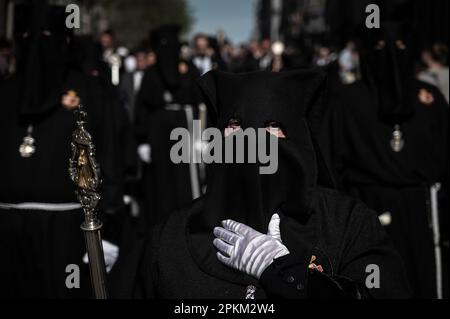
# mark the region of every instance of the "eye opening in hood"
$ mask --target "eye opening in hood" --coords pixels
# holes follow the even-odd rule
[[[280,139],[287,139],[287,136],[286,131],[283,126],[282,124],[277,121],[271,120],[265,122],[264,127],[269,134],[271,134]]]
[[[224,133],[225,137],[228,137],[234,133],[242,129],[242,123],[240,119],[235,118],[231,118],[228,122],[228,124],[226,128],[225,126]]]

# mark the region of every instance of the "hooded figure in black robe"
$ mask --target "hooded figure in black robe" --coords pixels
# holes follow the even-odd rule
[[[188,128],[192,125],[192,121],[198,117],[199,95],[195,84],[200,74],[190,62],[180,59],[179,27],[175,25],[168,25],[159,28],[151,32],[151,38],[152,48],[157,56],[157,64],[146,70],[136,104],[136,117],[135,122],[140,154],[144,164],[142,193],[147,223],[155,225],[173,211],[185,207],[190,204],[193,199],[199,196],[199,186],[196,167],[192,168],[188,164],[180,165],[173,164],[170,158],[170,150],[174,143],[170,139],[170,135],[173,129],[181,127]],[[142,152],[147,153],[143,157]]]
[[[448,133],[448,105],[436,88],[415,79],[412,33],[409,24],[383,21],[380,29],[367,30],[364,36],[361,59],[364,79],[353,84],[341,87],[332,111],[331,131],[329,143],[337,176],[342,189],[360,199],[377,212],[403,258],[415,298],[437,298],[437,287],[446,281],[440,276],[439,240],[437,232],[437,211],[432,209],[431,187],[438,183],[445,188],[448,183]],[[445,196],[445,190],[441,189],[440,196]],[[449,213],[441,208],[442,214]]]
[[[69,298],[90,296],[90,284],[86,266],[82,261],[85,251],[84,240],[80,225],[85,218],[75,195],[75,188],[69,177],[68,164],[71,153],[70,145],[75,122],[73,111],[79,102],[84,104],[88,114],[89,130],[92,134],[97,151],[97,159],[101,166],[103,183],[101,203],[105,225],[104,238],[111,242],[117,241],[110,221],[121,206],[121,172],[115,138],[116,134],[113,112],[114,101],[109,100],[108,94],[98,78],[88,76],[76,70],[71,63],[69,51],[71,40],[70,30],[65,27],[66,12],[64,7],[48,6],[41,0],[31,4],[19,5],[15,7],[15,37],[17,52],[17,72],[0,86],[1,105],[0,110],[0,134],[4,137],[0,154],[0,161],[2,169],[0,188],[0,242],[3,258],[0,268],[2,292],[8,298]],[[81,268],[80,289],[70,289],[66,285],[66,268],[70,265],[77,265]]]
[[[236,75],[213,71],[201,78],[200,85],[215,126],[222,131],[266,128],[261,144],[274,138],[268,131],[277,133],[279,140],[278,171],[271,175],[260,175],[258,164],[224,164],[214,163],[209,166],[207,192],[189,210],[172,215],[151,232],[138,282],[146,284],[142,292],[145,298],[181,299],[312,298],[408,298],[408,290],[400,258],[390,245],[388,239],[375,214],[359,201],[342,196],[330,189],[323,188],[318,183],[331,185],[312,137],[309,123],[315,122],[315,108],[321,103],[325,76],[313,69],[279,73],[259,72]],[[218,230],[224,220],[233,220],[271,244],[284,252],[282,257],[272,260],[254,276],[224,265],[219,259],[226,258],[214,245]],[[373,268],[380,269],[379,284],[375,290],[371,285],[365,286]],[[278,214],[276,239],[265,235],[273,226],[274,214]],[[248,248],[266,254],[273,252],[264,245]],[[260,262],[257,257],[249,260],[248,269]],[[239,251],[231,249],[231,256]]]

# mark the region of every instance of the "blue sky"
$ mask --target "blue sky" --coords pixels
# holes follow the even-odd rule
[[[194,20],[190,36],[200,31],[215,35],[219,28],[223,29],[231,40],[236,44],[241,42],[248,41],[255,26],[255,11],[254,7],[256,2],[255,0],[188,0],[188,1]]]

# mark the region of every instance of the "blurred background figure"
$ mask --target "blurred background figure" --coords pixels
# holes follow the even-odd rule
[[[113,53],[114,55],[115,47],[114,34],[112,30],[106,30],[101,33],[99,37],[99,43],[102,53],[103,59],[107,62]]]
[[[442,242],[438,240],[440,229],[439,222],[441,218],[438,207],[443,208],[443,202],[437,199],[441,185],[448,185],[448,114],[448,104],[436,88],[415,79],[414,44],[410,26],[406,23],[394,21],[383,21],[381,29],[371,30],[363,29],[362,48],[363,79],[341,87],[336,99],[337,105],[332,107],[333,119],[327,127],[330,132],[333,165],[342,190],[360,199],[376,211],[405,262],[410,282],[416,298],[441,298],[443,294]]]
[[[272,45],[270,40],[268,39],[263,39],[259,45],[258,56],[259,69],[262,70],[269,70],[272,64],[273,56],[272,57],[271,45]]]
[[[200,195],[200,187],[197,167],[186,164],[175,165],[170,158],[170,150],[174,143],[170,139],[170,133],[175,128],[182,127],[192,130],[192,121],[199,117],[199,108],[200,100],[195,81],[199,78],[200,73],[191,61],[183,59],[181,55],[180,29],[179,25],[166,25],[151,31],[150,38],[150,44],[156,56],[156,63],[145,71],[137,98],[135,115],[137,135],[139,145],[138,150],[143,166],[143,178],[142,193],[147,222],[152,225],[157,223],[175,210],[184,206]],[[200,37],[199,44],[194,57],[201,59],[203,68],[207,65],[212,66],[210,49],[206,38]]]
[[[152,61],[148,58],[151,53],[144,50],[137,50],[132,56],[134,60],[133,66],[129,67],[128,71],[122,75],[122,79],[120,84],[123,102],[128,112],[129,117],[130,121],[134,122],[135,114],[135,105],[137,96],[140,91],[141,86],[145,71],[150,65],[151,62],[153,66],[157,61]]]
[[[148,67],[154,66],[157,62],[157,57],[154,51],[150,50],[147,54],[147,63]],[[186,59],[190,59],[190,55],[189,54],[186,58]]]
[[[353,83],[360,78],[359,52],[357,52],[356,45],[353,41],[349,41],[341,52],[339,56],[340,77],[343,84],[349,84]]]
[[[201,34],[194,37],[194,49],[193,62],[199,71],[201,75],[206,73],[213,69],[214,62],[213,61],[213,57],[214,53],[212,49],[209,44],[209,38],[205,35]]]
[[[219,42],[215,41],[216,47],[215,49],[211,44],[213,40],[204,34],[200,34],[195,36],[193,43],[194,43],[194,53],[192,59],[192,61],[201,74],[202,75],[214,69],[224,69],[225,67],[224,62],[220,55],[220,51]]]
[[[114,31],[110,30],[105,30],[100,34],[99,39],[99,44],[101,52],[102,61],[106,63],[109,67],[109,78],[111,79],[111,83],[115,86],[118,86],[120,83],[120,78],[124,70],[124,62],[128,55],[130,51],[125,47],[121,46],[117,46],[115,40],[115,35]]]
[[[444,44],[435,44],[430,48],[422,51],[421,60],[425,67],[423,71],[418,74],[418,78],[422,81],[426,82],[437,87],[445,97],[448,104],[449,100],[449,77],[448,56],[449,52],[448,50],[448,46]]]
[[[336,61],[338,58],[337,54],[334,52],[332,52],[331,48],[330,48],[326,46],[321,46],[321,47],[317,49],[317,51],[314,64],[319,67],[325,67]]]
[[[15,62],[12,50],[12,44],[4,38],[0,38],[0,81],[1,81],[7,78],[12,74],[14,73]]]

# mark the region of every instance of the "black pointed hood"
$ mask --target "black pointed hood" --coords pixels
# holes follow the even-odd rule
[[[378,104],[378,112],[380,120],[391,125],[401,124],[414,115],[413,101],[414,91],[413,87],[415,75],[415,54],[414,27],[409,21],[413,16],[412,7],[409,1],[401,0],[393,1],[379,0],[374,3],[379,5],[381,15],[380,28],[368,29],[364,24],[359,27],[361,40],[360,45],[362,70],[364,79],[370,87]]]
[[[271,175],[260,175],[259,164],[210,164],[208,174],[207,191],[203,199],[203,212],[191,217],[187,230],[191,253],[199,266],[207,272],[234,282],[249,283],[249,278],[226,268],[217,262],[212,244],[214,227],[219,226],[222,220],[231,219],[244,223],[261,232],[265,233],[272,215],[279,212],[283,217],[281,227],[287,242],[297,242],[297,232],[289,229],[301,224],[310,217],[313,212],[311,207],[312,193],[317,186],[318,176],[317,154],[314,145],[308,120],[321,95],[326,77],[320,72],[311,69],[280,73],[258,72],[237,75],[216,71],[210,72],[201,78],[199,83],[215,126],[223,132],[231,120],[239,120],[242,131],[249,128],[257,129],[267,127],[267,123],[275,123],[285,132],[286,138],[279,139],[278,171]],[[276,138],[267,133],[267,138]]]
[[[71,32],[65,25],[66,14],[63,6],[50,6],[44,1],[35,1],[15,6],[14,15],[14,31],[17,55],[17,75],[20,79],[22,90],[19,112],[23,116],[35,116],[46,112],[58,105],[61,97],[60,87],[62,86],[69,58],[69,47],[68,43]]]
[[[153,30],[150,35],[152,47],[157,56],[157,61],[156,66],[166,87],[170,90],[173,90],[179,87],[180,83],[179,65],[180,59],[180,49],[179,34],[181,30],[181,27],[177,25],[165,25]]]
[[[380,29],[367,30],[364,41],[364,51],[365,55],[362,60],[365,64],[364,68],[365,72],[365,76],[377,98],[378,102],[380,120],[393,125],[402,123],[414,115],[414,110],[413,106],[415,70],[414,47],[412,39],[412,33],[411,26],[406,23],[387,21],[383,21]]]

